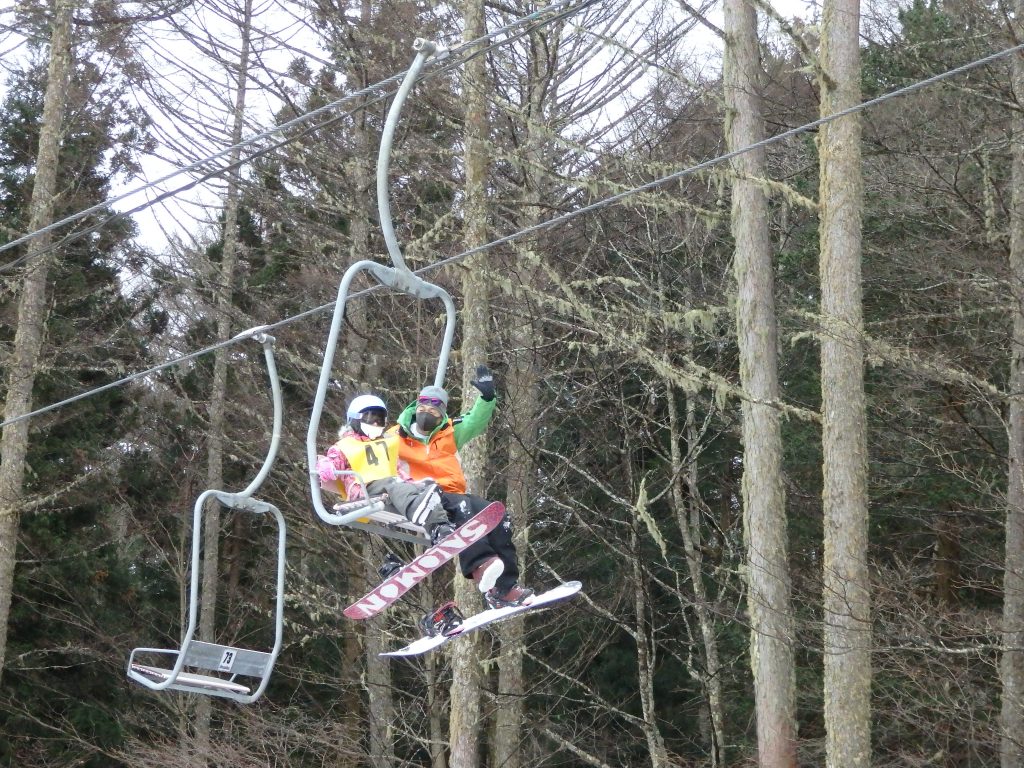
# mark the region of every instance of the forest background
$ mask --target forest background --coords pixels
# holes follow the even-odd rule
[[[576,2],[528,20],[532,3],[132,2],[28,1],[3,9],[5,94],[0,110],[0,364],[5,401],[0,483],[0,763],[10,766],[433,766],[1021,766],[1024,762],[1024,362],[1024,157],[1020,53],[1022,6],[998,0],[831,1],[796,20],[764,0],[691,3]],[[494,34],[416,86],[396,136],[389,195],[408,265],[452,292],[461,318],[446,381],[454,412],[471,406],[473,368],[484,361],[496,372],[500,406],[491,428],[463,456],[474,491],[509,506],[528,585],[582,579],[586,595],[409,663],[376,656],[412,638],[418,615],[453,594],[468,613],[482,606],[470,584],[445,572],[374,622],[348,622],[340,609],[367,588],[384,548],[379,540],[319,523],[311,511],[304,440],[339,276],[358,258],[386,259],[375,203],[375,156],[395,76],[409,66],[416,36],[453,47]],[[176,647],[185,617],[193,501],[206,488],[243,489],[265,460],[273,411],[260,347],[236,333],[271,323],[286,408],[280,453],[260,493],[288,519],[285,644],[265,696],[249,707],[180,693],[152,693],[126,680],[125,661],[134,646]],[[378,289],[351,300],[320,441],[329,444],[351,394],[372,390],[397,412],[434,373],[443,325],[441,308]],[[258,648],[270,638],[276,544],[272,525],[251,515],[210,510],[218,547],[207,547],[203,639]],[[156,160],[188,169],[165,186],[177,224],[157,246],[112,201]],[[900,95],[832,120],[833,115],[894,91]]]

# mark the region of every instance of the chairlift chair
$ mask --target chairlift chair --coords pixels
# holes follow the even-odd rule
[[[413,45],[416,55],[402,82],[389,111],[383,132],[378,156],[376,180],[380,224],[393,266],[389,267],[370,260],[361,260],[351,265],[344,274],[340,283],[307,435],[307,452],[312,500],[318,517],[327,524],[356,528],[387,537],[430,546],[430,540],[423,528],[386,509],[383,497],[366,496],[364,483],[355,472],[338,472],[338,476],[346,474],[353,475],[364,489],[364,498],[335,505],[329,511],[325,505],[321,491],[325,489],[341,494],[337,483],[328,483],[322,487],[317,469],[319,431],[346,304],[352,281],[361,272],[368,272],[381,284],[411,295],[420,300],[441,299],[446,311],[446,325],[434,380],[434,386],[442,386],[455,331],[455,307],[450,295],[440,286],[426,281],[413,274],[406,265],[394,231],[388,192],[388,169],[394,134],[402,107],[425,63],[431,56],[446,57],[447,51],[428,41],[417,38]]]
[[[210,489],[200,495],[195,504],[193,518],[188,623],[179,649],[136,648],[131,652],[127,666],[127,677],[153,691],[174,690],[231,699],[245,704],[258,700],[265,690],[282,645],[283,625],[286,525],[282,514],[276,506],[252,497],[268,475],[276,456],[280,439],[282,418],[282,396],[272,348],[275,339],[259,327],[240,333],[236,338],[250,337],[262,345],[270,378],[274,408],[273,430],[268,454],[260,471],[246,489],[238,493]],[[195,640],[198,616],[204,507],[212,497],[228,508],[255,514],[272,516],[277,524],[277,559],[276,598],[273,645],[268,650],[257,650]]]

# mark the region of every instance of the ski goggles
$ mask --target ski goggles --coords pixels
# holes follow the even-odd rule
[[[362,423],[379,426],[383,426],[386,422],[386,412],[378,409],[371,410],[366,410],[360,413],[360,420]]]
[[[435,397],[420,396],[417,401],[419,405],[429,406],[443,410],[444,406],[444,402],[442,399]]]

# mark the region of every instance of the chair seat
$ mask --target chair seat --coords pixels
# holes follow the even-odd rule
[[[198,689],[206,689],[223,690],[245,695],[251,693],[250,688],[235,682],[209,675],[182,672],[177,675],[173,687],[179,690]],[[172,670],[134,663],[130,667],[132,672],[157,681],[163,681],[169,679],[173,674]]]

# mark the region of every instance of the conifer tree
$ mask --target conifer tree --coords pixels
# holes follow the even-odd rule
[[[59,164],[59,151],[72,67],[71,17],[74,7],[73,0],[61,0],[55,6],[50,38],[50,53],[45,102],[42,114],[29,216],[22,218],[30,232],[41,230],[53,221]],[[25,258],[26,269],[22,284],[12,356],[7,366],[8,372],[4,410],[5,421],[23,416],[32,409],[34,384],[46,326],[45,310],[48,276],[54,258],[50,246],[52,239],[49,234],[42,234],[29,241]],[[7,640],[7,626],[11,603],[18,531],[29,437],[28,421],[23,420],[5,425],[0,440],[0,584],[0,675],[4,668]]]
[[[796,765],[795,684],[792,644],[793,638],[785,504],[782,476],[781,417],[776,407],[780,394],[778,378],[778,343],[767,196],[757,181],[767,173],[766,151],[755,148],[733,159],[731,226],[735,243],[734,268],[737,285],[736,316],[740,379],[745,393],[742,401],[744,461],[743,474],[744,531],[747,554],[748,611],[751,623],[750,654],[756,701],[759,765],[763,768],[792,768]],[[758,144],[764,137],[760,92],[760,61],[755,8],[745,0],[729,0],[725,7],[726,44],[723,76],[727,109],[726,126],[728,146],[733,152]]]
[[[68,747],[52,729],[98,751],[122,738],[115,685],[125,662],[109,641],[131,622],[131,596],[137,585],[127,555],[131,505],[124,485],[139,469],[137,391],[123,387],[102,392],[51,414],[11,425],[5,432],[23,429],[24,477],[17,500],[5,500],[13,527],[0,546],[18,550],[20,565],[13,572],[11,612],[3,618],[9,653],[0,705],[0,758],[24,765],[43,743],[52,760]],[[6,233],[19,233],[105,202],[116,177],[136,171],[135,157],[146,143],[146,120],[125,98],[124,84],[87,57],[75,61],[72,41],[71,6],[57,3],[58,18],[66,25],[51,43],[62,64],[31,59],[10,77],[0,112],[0,216]],[[12,319],[25,309],[25,296],[33,292],[46,303],[30,381],[4,382],[9,405],[29,386],[29,396],[9,417],[68,398],[112,381],[147,361],[144,337],[161,326],[144,289],[123,284],[122,278],[140,266],[148,254],[132,242],[136,227],[101,206],[74,227],[94,230],[85,236],[65,227],[48,238],[48,250],[37,244],[4,254],[25,257],[26,272],[41,283],[23,291],[20,306],[5,293],[0,300],[0,314]],[[13,375],[23,350],[15,340],[1,366]],[[83,766],[104,764],[83,745]],[[3,463],[15,461],[19,451],[5,449]],[[48,197],[44,207],[35,195]],[[158,493],[144,500],[153,505]]]

